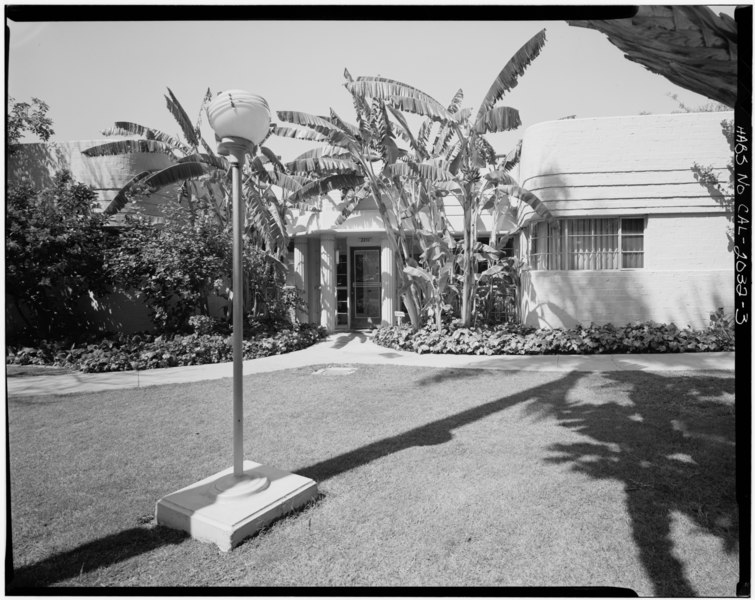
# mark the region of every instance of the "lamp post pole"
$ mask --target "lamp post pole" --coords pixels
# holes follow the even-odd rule
[[[231,185],[233,234],[232,298],[233,396],[233,467],[161,498],[156,505],[156,523],[188,532],[194,538],[215,543],[225,552],[280,516],[305,504],[317,495],[317,484],[310,479],[253,461],[243,461],[243,291],[244,281],[243,258],[243,242],[245,207],[242,194],[242,178],[246,156],[264,141],[270,126],[270,109],[264,98],[242,90],[229,90],[218,95],[207,108],[208,119],[220,143],[218,147],[219,154],[227,157],[232,173]]]
[[[243,303],[243,249],[244,209],[242,199],[242,175],[246,152],[252,148],[252,143],[242,138],[225,137],[219,146],[219,153],[228,157],[232,173],[233,252],[232,285],[233,290],[232,309],[233,337],[232,341],[233,349],[233,474],[237,477],[243,476]]]

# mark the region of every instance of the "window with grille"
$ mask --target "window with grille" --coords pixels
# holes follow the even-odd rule
[[[533,270],[604,270],[644,268],[644,218],[596,218],[594,219],[563,219],[549,223],[544,222],[533,224],[531,228],[530,265]]]

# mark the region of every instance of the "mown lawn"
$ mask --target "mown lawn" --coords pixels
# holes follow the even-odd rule
[[[730,373],[525,373],[359,366],[351,373],[304,368],[245,378],[246,458],[298,472],[319,481],[321,497],[302,511],[281,520],[228,554],[151,522],[157,498],[231,465],[231,380],[93,394],[9,399],[9,424],[14,586],[617,586],[648,596],[733,596],[738,577],[738,557],[734,451],[734,379]]]

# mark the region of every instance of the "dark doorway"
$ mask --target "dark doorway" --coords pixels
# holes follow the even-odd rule
[[[381,298],[382,294],[381,277],[381,267],[380,263],[381,255],[380,247],[356,247],[351,249],[351,305],[352,309],[351,324],[351,329],[362,329],[380,325],[381,319]]]

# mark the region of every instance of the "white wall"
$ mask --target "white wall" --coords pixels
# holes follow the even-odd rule
[[[522,312],[525,323],[539,327],[571,327],[577,324],[587,325],[609,323],[624,325],[631,322],[652,321],[702,328],[708,325],[710,313],[722,306],[728,314],[733,312],[734,287],[733,256],[728,252],[725,232],[727,223],[726,217],[719,215],[650,215],[647,220],[645,235],[645,268],[632,270],[575,271],[531,271],[523,276],[522,295]]]
[[[692,169],[695,163],[713,167],[719,179],[728,180],[727,164],[731,157],[731,150],[722,131],[721,121],[734,118],[732,112],[689,113],[563,120],[541,123],[527,129],[524,136],[520,169],[520,184],[538,196],[556,216],[583,216],[621,214],[659,214],[699,212],[720,213],[720,206],[696,180]]]
[[[610,322],[619,325],[640,321],[672,322],[679,326],[705,327],[711,312],[722,305],[727,312],[733,312],[733,258],[727,247],[727,214],[718,198],[695,180],[693,165],[713,166],[720,180],[727,181],[731,151],[722,132],[721,121],[733,117],[732,113],[690,113],[565,120],[538,124],[525,131],[520,171],[522,185],[538,195],[556,217],[646,216],[644,269],[620,271],[531,271],[523,278],[522,313],[525,323],[546,328]]]

